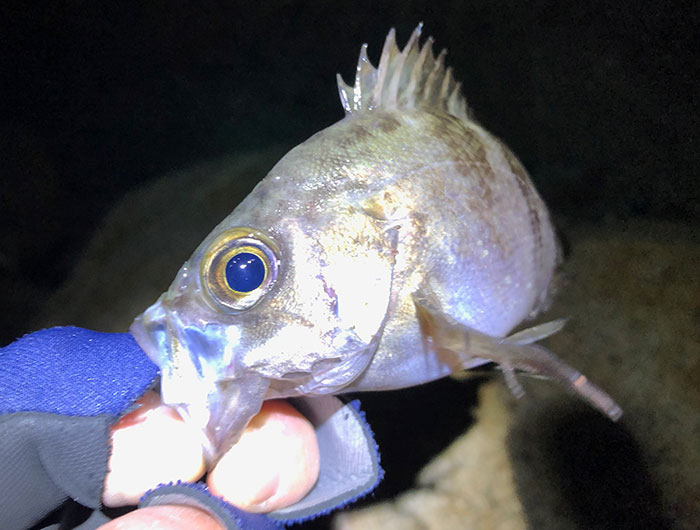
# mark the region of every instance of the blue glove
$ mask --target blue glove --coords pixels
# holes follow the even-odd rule
[[[70,498],[96,511],[80,529],[95,528],[108,520],[99,510],[109,454],[109,427],[133,408],[133,403],[157,381],[158,370],[128,333],[107,334],[71,327],[45,329],[26,336],[0,350],[0,510],[0,528],[9,530],[28,528]],[[321,459],[320,477],[312,491],[303,499],[291,507],[266,515],[246,513],[210,495],[201,484],[172,484],[159,487],[145,495],[139,506],[163,504],[189,504],[205,509],[227,529],[266,529],[315,517],[353,501],[373,490],[382,476],[376,444],[356,402],[344,406],[337,398],[326,396],[319,398],[299,398],[291,401],[316,427]]]

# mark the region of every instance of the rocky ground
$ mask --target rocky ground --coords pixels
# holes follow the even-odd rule
[[[527,380],[527,396],[517,404],[504,406],[513,399],[488,385],[482,386],[474,424],[419,472],[413,487],[396,498],[337,518],[336,529],[401,528],[528,528],[549,529],[608,528],[696,528],[700,517],[700,455],[697,442],[700,437],[700,333],[700,284],[697,277],[700,255],[697,232],[673,223],[609,221],[605,223],[565,226],[572,251],[564,268],[567,279],[549,315],[570,317],[566,328],[548,341],[549,347],[609,391],[626,411],[620,423],[614,424],[544,381]]]
[[[700,517],[700,452],[696,443],[700,436],[700,285],[696,274],[700,263],[700,240],[693,228],[678,223],[644,220],[576,222],[562,218],[557,220],[569,249],[557,300],[545,317],[569,317],[566,328],[548,341],[548,346],[612,394],[626,411],[622,420],[615,425],[545,380],[523,379],[528,395],[517,403],[507,392],[498,372],[465,381],[448,380],[399,392],[366,394],[362,399],[382,450],[388,479],[362,507],[312,525],[343,529],[442,528],[572,528],[695,528]],[[134,316],[154,301],[198,242],[285,150],[281,148],[234,158],[223,159],[171,174],[127,195],[107,216],[66,285],[48,300],[33,327],[70,323],[100,330],[125,330]]]
[[[154,301],[205,234],[240,201],[287,148],[262,149],[280,142],[295,144],[341,117],[333,74],[352,79],[360,44],[368,41],[370,60],[377,61],[387,29],[394,25],[401,45],[420,20],[447,56],[479,121],[517,152],[553,212],[569,250],[558,298],[545,318],[570,317],[566,328],[548,341],[548,346],[612,394],[626,411],[620,423],[612,424],[547,381],[524,379],[527,397],[514,403],[497,372],[459,381],[450,379],[403,391],[361,396],[381,448],[386,477],[373,496],[334,521],[326,517],[307,527],[389,528],[697,528],[700,517],[700,386],[700,279],[699,99],[696,51],[700,11],[693,2],[524,2],[399,0],[371,4],[320,2],[143,2],[136,10],[117,3],[35,3],[7,0],[0,5],[3,42],[0,149],[0,345],[40,326],[67,323],[103,330],[126,330],[133,317]]]

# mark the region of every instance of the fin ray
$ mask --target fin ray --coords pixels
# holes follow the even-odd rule
[[[562,318],[528,328],[510,335],[502,341],[520,345],[524,345],[533,343],[543,339],[556,333],[562,329],[566,323],[566,319]]]
[[[567,364],[547,349],[533,342],[555,333],[563,327],[564,320],[560,319],[524,330],[504,339],[489,336],[472,329],[458,322],[442,311],[435,296],[429,293],[415,293],[413,297],[417,315],[427,339],[426,343],[439,354],[445,354],[445,358],[458,359],[451,364],[461,364],[463,368],[476,358],[488,360],[500,365],[510,389],[517,398],[525,393],[515,374],[516,370],[544,376],[557,382],[580,397],[615,421],[621,417],[623,411],[608,394],[588,380],[585,376]]]
[[[435,59],[432,51],[433,40],[430,36],[421,47],[419,42],[422,29],[422,23],[415,28],[403,50],[397,47],[394,28],[390,30],[385,40],[378,67],[374,68],[367,57],[367,44],[361,47],[353,86],[346,84],[338,73],[337,80],[341,103],[347,115],[379,109],[392,110],[421,108],[442,111],[464,119],[472,119],[465,99],[461,93],[461,84],[454,79],[453,70],[445,67],[446,50],[442,50]]]

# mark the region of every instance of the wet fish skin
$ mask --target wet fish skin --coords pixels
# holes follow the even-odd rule
[[[517,158],[471,117],[448,68],[432,55],[432,42],[419,46],[420,25],[400,52],[390,32],[377,70],[370,66],[363,46],[354,87],[339,84],[346,117],[290,151],[235,210],[212,231],[182,268],[170,289],[131,326],[137,341],[162,370],[162,399],[200,427],[211,464],[228,449],[265,399],[364,390],[385,390],[420,384],[494,359],[502,366],[512,389],[518,392],[515,369],[552,376],[614,418],[621,410],[608,396],[552,354],[523,340],[505,338],[514,328],[546,307],[558,258],[557,244],[547,209]],[[233,310],[211,294],[209,264],[213,250],[234,233],[262,242],[272,257],[267,269],[276,275],[248,308]]]
[[[322,165],[337,168],[330,179],[344,181],[349,189],[334,208],[350,205],[367,215],[365,222],[383,224],[385,232],[377,235],[376,245],[389,244],[386,231],[397,230],[396,263],[393,270],[392,311],[386,322],[382,340],[368,370],[352,385],[353,389],[386,389],[406,386],[444,375],[455,369],[426,354],[412,296],[414,292],[431,291],[438,299],[443,311],[468,327],[496,337],[504,337],[512,328],[546,304],[549,286],[557,260],[557,247],[547,211],[521,166],[507,148],[478,125],[449,115],[420,111],[406,111],[352,116],[327,130],[320,139],[314,136],[299,154],[301,168],[304,159],[318,157],[318,151],[328,158]]]

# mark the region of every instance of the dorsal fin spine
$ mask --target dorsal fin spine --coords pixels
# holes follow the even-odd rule
[[[406,45],[402,50],[398,48],[393,27],[389,32],[385,40],[378,68],[373,67],[367,56],[367,44],[361,47],[353,86],[346,84],[338,74],[337,79],[340,98],[346,114],[355,114],[380,109],[384,110],[417,109],[439,110],[464,119],[471,119],[465,98],[461,95],[461,84],[455,80],[452,68],[446,68],[445,63],[446,50],[442,50],[436,59],[433,54],[433,40],[430,36],[421,47],[419,41],[423,24],[419,24],[412,33]]]
[[[415,64],[414,65],[407,90],[407,94],[413,94],[417,93],[419,84],[423,84],[421,79],[425,70],[425,64],[428,56],[432,57],[432,38],[429,37],[419,54]]]
[[[440,99],[443,99],[449,102],[449,97],[451,93],[454,83],[453,71],[452,67],[447,67],[446,74],[444,79],[442,85],[440,92]]]
[[[393,59],[398,51],[395,40],[395,29],[391,28],[385,40],[380,60],[380,65],[376,70],[375,84],[373,88],[373,104],[381,100],[383,90],[386,85],[390,68],[393,64]],[[392,96],[387,89],[386,98],[388,99]]]
[[[387,103],[391,106],[396,106],[397,104],[399,89],[399,85],[402,75],[406,56],[401,53],[396,44],[395,38],[392,38],[389,51],[390,59],[386,74],[388,81],[386,87],[388,91],[387,98]],[[375,99],[380,101],[381,93],[376,93],[381,91],[379,83],[375,89]]]

